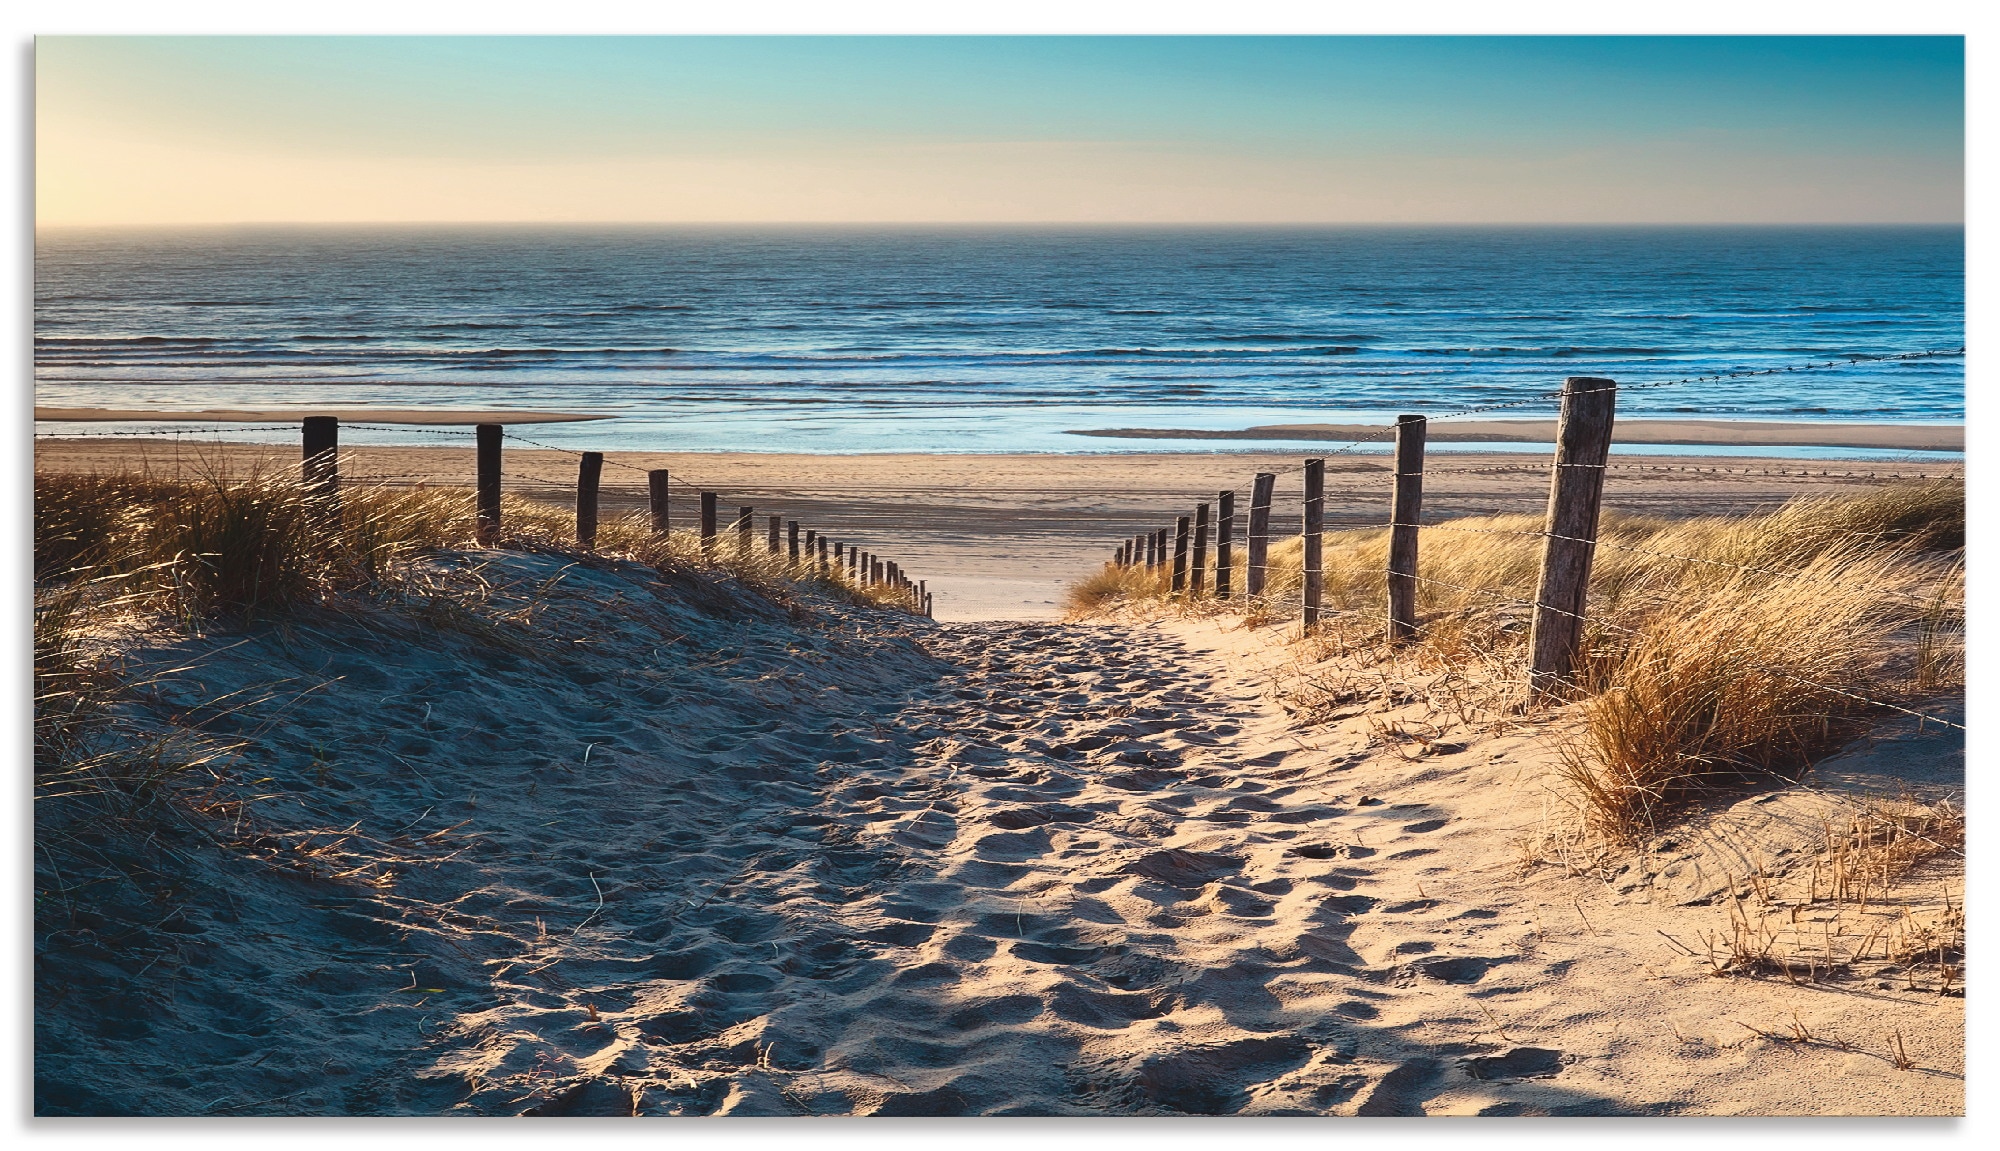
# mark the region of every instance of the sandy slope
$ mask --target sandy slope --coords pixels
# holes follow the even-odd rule
[[[1721,912],[1668,893],[1673,860],[1601,881],[1523,868],[1519,840],[1539,819],[1537,730],[1438,742],[1420,759],[1370,736],[1367,715],[1297,734],[1266,692],[1284,659],[1271,634],[1184,623],[931,625],[816,604],[791,613],[756,597],[618,565],[570,566],[562,557],[502,553],[440,560],[443,569],[480,563],[514,617],[483,622],[441,603],[319,617],[210,640],[126,639],[134,659],[194,669],[170,677],[134,714],[194,716],[222,693],[287,678],[292,699],[216,723],[251,740],[235,788],[273,796],[236,810],[226,851],[174,840],[182,871],[143,931],[77,922],[45,940],[38,990],[38,1092],[43,1112],[286,1113],[1000,1114],[1958,1112],[1962,1107],[1960,999],[1861,981],[1825,989],[1702,975],[1654,933],[1693,934]],[[1857,1050],[1769,1039],[1797,1013],[1812,1034],[1850,1039]],[[1899,1026],[1920,1069],[1895,1072],[1876,1033]],[[1953,748],[1917,746],[1947,777]]]

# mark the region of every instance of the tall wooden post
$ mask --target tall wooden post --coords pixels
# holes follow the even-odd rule
[[[1616,383],[1602,377],[1569,377],[1563,390],[1546,523],[1547,536],[1530,639],[1531,661],[1529,703],[1561,696],[1571,681],[1582,637],[1588,585],[1600,510],[1604,477],[1614,425]]]
[[[1276,477],[1273,473],[1260,473],[1255,474],[1249,515],[1247,549],[1246,595],[1253,599],[1262,596],[1265,588],[1269,535],[1269,521]]]
[[[663,535],[669,533],[669,471],[665,469],[654,469],[647,472],[648,482],[649,508],[654,532]]]
[[[501,527],[501,463],[503,428],[500,424],[481,424],[476,426],[476,531],[478,542],[483,546],[490,546],[499,538]]]
[[[311,495],[332,498],[338,493],[338,418],[330,416],[308,416],[302,420],[302,484]]]
[[[780,544],[782,517],[772,514],[768,519],[768,529],[767,552],[772,555],[778,554],[780,550]]]
[[[804,529],[804,557],[809,563],[815,554],[816,542],[816,532],[811,529]],[[798,559],[798,554],[795,549],[794,559]]]
[[[1305,489],[1303,535],[1303,625],[1308,632],[1316,627],[1320,617],[1323,597],[1322,536],[1324,525],[1324,459],[1307,459],[1304,464],[1304,483]]]
[[[747,560],[752,553],[754,529],[754,506],[739,506],[735,527],[738,538],[738,551],[740,557]]]
[[[1170,591],[1176,595],[1182,592],[1186,589],[1190,528],[1190,517],[1182,516],[1177,519],[1174,555]]]
[[[1157,530],[1155,534],[1158,562],[1161,567],[1166,567],[1169,563],[1169,550],[1168,543],[1169,529],[1162,528]]]
[[[817,554],[818,566],[821,576],[827,575],[829,569],[828,546],[827,537],[820,535],[817,542]]]
[[[699,531],[701,547],[704,557],[712,559],[715,549],[715,541],[718,529],[718,498],[716,493],[703,491],[700,494],[700,524]]]
[[[1193,597],[1198,598],[1204,593],[1208,546],[1210,505],[1206,503],[1197,504],[1195,521],[1192,569],[1190,575],[1190,592]]]
[[[1394,479],[1388,569],[1389,634],[1392,642],[1403,642],[1416,637],[1417,570],[1423,472],[1427,422],[1423,415],[1399,415],[1395,431]]]
[[[602,452],[585,452],[580,454],[575,503],[577,542],[584,551],[593,550],[598,526],[599,493],[603,459]]]
[[[1232,565],[1232,548],[1235,520],[1234,490],[1218,492],[1218,515],[1216,553],[1215,598],[1222,600],[1231,599]]]

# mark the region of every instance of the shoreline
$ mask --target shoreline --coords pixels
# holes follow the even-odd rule
[[[1673,420],[1644,418],[1618,421],[1614,429],[1614,446],[1619,443],[1665,446],[1804,447],[1964,451],[1964,424],[1913,425],[1744,420]],[[1122,439],[1187,439],[1221,441],[1254,441],[1261,440],[1390,442],[1394,428],[1378,424],[1266,424],[1238,430],[1127,428],[1073,430],[1064,434],[1082,437]],[[1429,428],[1425,439],[1432,443],[1553,443],[1557,427],[1554,419],[1515,420],[1467,420]]]
[[[528,424],[594,421],[615,418],[607,415],[533,410],[482,410],[398,408],[369,409],[351,408],[311,408],[209,409],[190,411],[36,406],[34,416],[35,422],[150,422],[255,423],[288,422],[314,416],[332,416],[344,422],[404,424],[422,426],[496,424]]]

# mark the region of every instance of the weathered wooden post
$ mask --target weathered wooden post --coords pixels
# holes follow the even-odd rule
[[[647,471],[649,503],[652,527],[656,534],[665,535],[670,531],[669,510],[669,472],[666,468]]]
[[[871,586],[879,586],[885,582],[884,561],[879,558],[871,556],[870,561],[870,574]]]
[[[1165,567],[1169,561],[1168,534],[1170,529],[1162,528],[1155,533],[1159,565]]]
[[[1182,516],[1177,518],[1174,555],[1170,591],[1175,594],[1181,593],[1186,588],[1190,526],[1190,517]]]
[[[1417,635],[1417,564],[1427,421],[1422,415],[1400,414],[1395,431],[1394,472],[1388,568],[1389,635],[1391,642],[1404,642]]]
[[[787,532],[787,559],[795,569],[801,557],[801,525],[796,521],[788,521]]]
[[[782,517],[775,515],[768,516],[767,553],[774,556],[779,554]]]
[[[309,494],[330,500],[338,494],[338,418],[330,416],[307,416],[302,420],[302,474],[303,486]]]
[[[1246,595],[1253,599],[1262,596],[1265,588],[1269,535],[1269,519],[1276,477],[1273,473],[1255,473],[1249,517],[1247,543]]]
[[[577,542],[584,551],[593,551],[598,523],[599,491],[604,456],[598,452],[584,452],[580,454],[575,504]]]
[[[1231,599],[1232,567],[1232,543],[1235,521],[1234,490],[1218,492],[1218,515],[1216,553],[1215,598],[1222,600]]]
[[[1156,568],[1158,560],[1155,533],[1150,530],[1144,534],[1144,543],[1145,567],[1149,573]]]
[[[701,548],[704,558],[713,558],[718,527],[718,498],[716,493],[703,491],[700,494],[700,522],[699,531]]]
[[[827,575],[830,569],[829,565],[827,537],[820,535],[817,541],[817,560],[819,572],[822,576]]]
[[[1616,384],[1611,379],[1571,376],[1564,382],[1546,522],[1547,535],[1530,638],[1531,661],[1529,703],[1560,697],[1572,680],[1583,631],[1588,586],[1614,419]]]
[[[481,546],[491,546],[499,537],[501,526],[501,462],[503,427],[498,424],[478,424],[475,429],[476,479],[476,536]]]
[[[1190,591],[1193,598],[1200,598],[1204,592],[1208,546],[1210,505],[1206,503],[1197,504],[1194,531],[1192,569],[1190,575]]]
[[[739,506],[737,520],[735,526],[738,539],[738,549],[740,558],[747,560],[752,553],[754,529],[754,506]]]
[[[1303,541],[1303,624],[1306,631],[1316,628],[1320,617],[1323,597],[1322,538],[1324,523],[1324,459],[1307,459],[1304,464],[1305,501],[1302,537]]]

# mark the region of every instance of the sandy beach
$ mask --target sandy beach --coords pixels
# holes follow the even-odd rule
[[[1955,794],[1964,770],[1956,733],[1890,722],[1822,764],[1807,787],[1762,787],[1689,823],[1660,851],[1577,872],[1534,845],[1551,823],[1544,786],[1562,716],[1491,726],[1387,687],[1310,724],[1285,713],[1285,683],[1305,668],[1279,628],[1243,629],[1231,620],[936,624],[807,600],[790,609],[620,563],[504,551],[436,556],[423,585],[473,615],[443,629],[424,602],[304,613],[279,626],[194,638],[163,629],[123,637],[120,658],[148,684],[127,715],[136,730],[200,723],[246,742],[240,763],[202,794],[226,822],[224,850],[183,851],[156,862],[180,891],[172,916],[122,926],[100,917],[49,935],[39,1016],[38,1105],[44,1114],[1037,1115],[1951,1115],[1964,1111],[1962,999],[1892,963],[1830,982],[1715,975],[1702,957],[1748,882],[1804,883],[1823,828],[1872,794]],[[1875,908],[1878,917],[1960,898],[1962,874],[1934,865]],[[92,1056],[114,1034],[118,1059]]]
[[[744,504],[882,552],[931,585],[941,620],[1055,619],[1065,586],[1095,570],[1121,538],[1165,526],[1226,487],[1246,496],[1256,471],[1278,475],[1273,531],[1296,532],[1302,455],[1264,452],[987,455],[608,452],[601,500],[608,514],[645,508],[645,469],[666,468],[674,476],[673,514],[682,527],[694,522],[700,489],[719,492],[727,519]],[[1846,492],[1901,476],[1961,474],[1960,465],[1646,456],[1618,458],[1606,477],[1607,508],[1667,516],[1752,512],[1799,495]],[[1546,504],[1547,467],[1540,457],[1498,453],[1437,453],[1430,461],[1424,501],[1427,518],[1540,509]],[[210,458],[294,466],[296,451],[258,445],[177,443],[171,440],[78,438],[37,440],[37,468],[107,471],[142,465],[170,470]],[[470,447],[357,447],[344,451],[347,475],[397,484],[470,485],[475,469]],[[1327,523],[1338,528],[1386,522],[1390,467],[1386,455],[1327,455]],[[567,452],[507,447],[506,488],[560,505],[572,504],[578,459]]]

